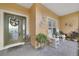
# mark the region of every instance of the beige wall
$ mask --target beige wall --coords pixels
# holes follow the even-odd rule
[[[78,26],[79,20],[79,12],[74,12],[76,13],[73,13],[63,16],[60,17],[60,30],[61,30],[65,33],[69,33],[73,31],[78,31],[79,24]],[[72,26],[69,26],[70,23]],[[68,23],[67,24],[67,25],[64,24]]]
[[[48,30],[48,22],[47,17],[49,17],[54,18],[58,20],[58,16],[54,13],[42,5],[40,4],[36,4],[36,34],[41,33],[39,32],[46,34],[47,36]],[[39,23],[42,22],[43,22],[43,25]]]
[[[30,28],[28,29],[30,29],[31,41],[32,46],[35,47],[35,39],[36,27],[36,4],[33,4],[29,11],[30,16],[29,23]]]
[[[30,10],[30,20],[29,21],[30,25],[30,29],[31,39],[31,45],[32,43],[33,47],[36,47],[36,43],[37,43],[35,39],[36,39],[36,35],[39,33],[44,33],[46,36],[48,31],[47,16],[48,17],[54,18],[58,20],[58,16],[54,13],[45,7],[40,4],[33,4]],[[41,22],[44,18],[45,20],[44,24],[40,27],[39,22],[40,24],[40,20]]]
[[[14,3],[0,3],[0,9],[3,9],[12,11],[24,14],[29,15],[29,9],[27,8],[22,7]]]

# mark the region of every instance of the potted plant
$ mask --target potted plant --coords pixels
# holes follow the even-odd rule
[[[44,47],[44,46],[47,41],[47,36],[45,34],[41,33],[40,32],[37,36],[36,34],[36,38],[38,49],[40,47]]]
[[[75,41],[79,42],[79,33],[78,33],[75,38]]]
[[[64,35],[66,34],[61,31],[58,32],[62,35]]]

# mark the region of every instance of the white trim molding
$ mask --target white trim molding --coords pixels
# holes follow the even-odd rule
[[[24,42],[19,42],[21,43],[17,43],[5,46],[6,47],[0,48],[0,50],[2,50],[7,49],[12,47],[20,45],[24,45],[26,43]]]
[[[58,26],[58,20],[51,17],[47,17],[47,21],[51,20],[51,21],[53,20],[54,21],[56,22],[56,25],[55,28],[56,28],[56,30],[59,33],[59,26]],[[52,33],[53,33],[51,30],[48,29],[48,37],[52,38],[53,36],[52,36]],[[52,29],[53,29],[53,26],[52,26]],[[52,24],[53,25],[53,24]],[[49,28],[49,27],[48,28]],[[52,32],[52,33],[51,33]],[[50,33],[50,34],[49,33]]]
[[[59,31],[59,23],[58,19],[57,19],[50,17],[47,16],[47,20],[50,19],[54,20],[55,22],[56,20],[56,27],[58,33]]]
[[[1,28],[0,33],[0,42],[1,40],[0,45],[0,50],[6,49],[12,47],[20,45],[23,45],[25,43],[23,42],[15,43],[10,45],[4,46],[4,16],[3,18],[4,14],[4,13],[8,13],[17,15],[26,17],[26,34],[30,33],[29,32],[29,21],[28,23],[29,19],[28,21],[29,17],[27,15],[16,12],[12,11],[4,10],[5,9],[0,9],[0,30]]]

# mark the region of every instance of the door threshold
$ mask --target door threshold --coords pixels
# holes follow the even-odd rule
[[[9,45],[8,45],[0,49],[0,51],[6,49],[13,47],[20,45],[24,45],[26,43],[24,42],[19,42],[21,43],[17,43]]]

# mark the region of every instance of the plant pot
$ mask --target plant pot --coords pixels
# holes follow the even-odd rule
[[[40,43],[40,47],[42,48],[46,45],[44,43]]]
[[[46,45],[43,43],[37,43],[37,47],[35,48],[42,48]]]
[[[73,41],[77,42],[77,39],[73,39]]]

